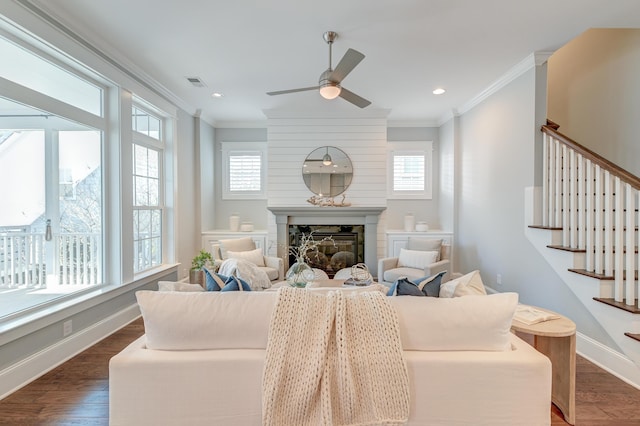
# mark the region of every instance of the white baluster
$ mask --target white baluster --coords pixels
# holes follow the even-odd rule
[[[578,194],[577,198],[578,214],[578,224],[577,228],[578,242],[577,248],[581,249],[585,249],[586,241],[586,204],[585,181],[586,178],[585,173],[585,167],[586,161],[582,155],[578,154],[577,156],[578,174]]]
[[[613,268],[614,276],[614,297],[617,302],[622,302],[624,299],[624,244],[625,240],[624,235],[624,228],[625,224],[624,213],[624,194],[622,182],[618,177],[613,177],[615,192],[615,210],[614,215],[613,248],[614,264]]]
[[[594,230],[595,236],[594,242],[595,248],[595,268],[594,272],[600,274],[604,274],[604,237],[604,211],[603,194],[604,188],[603,175],[599,165],[595,165],[595,216]]]
[[[570,215],[570,171],[569,169],[570,163],[566,145],[562,145],[562,150],[562,222],[561,224],[562,228],[562,246],[567,247],[571,246],[570,237],[571,226]]]
[[[550,213],[549,208],[549,187],[550,183],[549,181],[550,177],[549,166],[550,168],[549,149],[549,143],[550,145],[549,136],[545,133],[543,133],[543,160],[542,192],[542,226],[549,226],[550,221],[549,218]]]
[[[608,277],[613,275],[613,243],[614,221],[614,216],[613,212],[614,208],[614,199],[611,174],[605,170],[604,175],[604,204],[605,208],[604,215],[604,241],[605,245],[604,250],[604,265],[605,273]]]
[[[576,155],[575,151],[572,149],[570,150],[569,161],[570,165],[569,170],[569,191],[566,195],[569,199],[569,223],[567,227],[569,228],[569,246],[573,248],[578,248],[578,241],[577,237],[578,231],[578,207],[577,184],[577,168],[578,170]]]
[[[626,196],[626,208],[625,215],[626,219],[625,228],[625,239],[626,253],[625,260],[626,264],[625,295],[626,305],[634,305],[637,294],[636,292],[635,275],[636,266],[635,261],[635,236],[636,218],[635,209],[637,192],[628,184],[624,185]]]
[[[561,215],[562,213],[561,209],[562,203],[561,197],[562,189],[562,150],[560,145],[557,140],[554,140],[555,148],[554,192],[553,206],[554,212],[554,222],[552,226],[557,227],[562,226],[562,219]]]
[[[586,201],[585,240],[585,249],[586,251],[585,266],[586,271],[595,271],[594,233],[594,222],[595,196],[594,191],[595,191],[593,179],[594,179],[594,174],[593,165],[590,160],[585,159],[585,172],[586,178],[585,193]]]

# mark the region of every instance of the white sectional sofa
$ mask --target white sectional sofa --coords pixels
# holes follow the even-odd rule
[[[261,388],[269,322],[278,292],[189,293],[183,292],[144,292],[137,293],[147,333],[110,360],[110,425],[261,425]],[[548,359],[509,331],[518,296],[508,293],[485,296],[469,296],[446,299],[404,296],[389,297],[397,313],[403,352],[409,375],[410,412],[408,425],[519,425],[534,426],[550,424],[551,384],[551,365]]]

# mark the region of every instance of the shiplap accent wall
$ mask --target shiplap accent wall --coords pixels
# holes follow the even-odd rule
[[[316,148],[324,146],[332,146],[343,150],[351,159],[354,169],[352,183],[345,193],[347,202],[354,206],[386,206],[387,154],[387,122],[386,115],[367,118],[291,118],[281,117],[269,118],[267,135],[268,145],[268,165],[267,194],[269,207],[296,206],[311,206],[306,200],[313,195],[302,180],[302,165],[307,155]],[[384,252],[385,242],[386,216],[384,212],[379,217],[377,238],[378,256]],[[269,236],[271,248],[270,252],[275,253],[276,231],[275,216],[269,212]],[[338,196],[335,201],[341,201],[342,197]]]

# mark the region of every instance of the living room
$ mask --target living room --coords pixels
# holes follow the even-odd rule
[[[125,268],[114,267],[107,276],[118,284],[91,301],[84,300],[81,305],[68,305],[32,322],[24,318],[17,328],[3,324],[0,350],[3,376],[8,384],[2,395],[134,318],[134,291],[153,287],[159,279],[184,279],[191,259],[202,246],[202,232],[229,228],[229,215],[239,213],[242,221],[253,223],[254,228],[266,230],[272,243],[266,250],[277,253],[277,232],[275,218],[268,207],[309,206],[306,200],[313,194],[305,188],[300,172],[306,155],[320,146],[337,146],[348,153],[354,165],[354,180],[345,197],[352,205],[384,207],[378,222],[377,258],[386,251],[386,231],[404,229],[404,216],[410,212],[431,229],[451,232],[454,236],[453,271],[464,272],[480,268],[485,284],[498,292],[516,291],[524,303],[548,308],[571,318],[578,325],[578,350],[630,382],[640,384],[640,372],[630,357],[622,355],[617,342],[534,248],[523,231],[526,226],[525,188],[539,185],[540,174],[533,159],[539,157],[540,127],[549,118],[556,119],[567,134],[588,145],[585,134],[596,131],[574,129],[575,120],[561,106],[566,97],[551,103],[550,84],[562,77],[553,73],[553,60],[531,51],[500,71],[471,97],[458,104],[455,113],[448,111],[443,119],[402,122],[391,119],[385,107],[357,110],[346,102],[319,105],[324,111],[321,130],[330,131],[338,115],[354,126],[363,120],[375,130],[362,140],[321,137],[296,133],[290,145],[276,137],[283,121],[290,126],[309,125],[309,119],[293,108],[264,111],[262,123],[229,121],[211,124],[208,117],[186,102],[156,92],[136,79],[124,60],[115,66],[87,47],[91,39],[69,36],[22,3],[11,1],[3,12],[7,19],[29,29],[41,39],[48,40],[144,98],[173,111],[176,156],[170,171],[177,185],[167,201],[171,213],[169,222],[175,230],[167,257],[167,269],[139,278]],[[431,200],[399,200],[387,197],[387,148],[401,142],[433,143],[433,192]],[[268,163],[266,199],[225,201],[222,188],[222,144],[226,142],[258,142],[266,145]],[[615,149],[605,143],[606,150],[599,152],[616,162],[637,175],[637,147],[620,139]],[[628,20],[609,21],[592,19],[570,38],[576,37],[590,26],[640,27],[632,22],[633,13],[626,13]],[[113,258],[125,258],[133,253],[132,247],[106,249]],[[595,123],[605,110],[614,110],[611,102],[580,122]],[[73,339],[62,339],[62,323],[73,319]],[[64,341],[67,348],[54,358],[48,350]],[[626,123],[627,134],[637,135],[636,123]],[[319,55],[326,55],[326,46],[318,33]],[[276,175],[294,185],[293,189],[276,182]],[[116,206],[109,209],[110,220],[121,214]],[[611,80],[629,81],[629,75],[617,75]],[[336,46],[348,47],[350,41],[337,39]],[[620,107],[637,112],[637,103]],[[629,82],[631,93],[637,93],[637,83]],[[615,60],[606,70],[615,70]]]

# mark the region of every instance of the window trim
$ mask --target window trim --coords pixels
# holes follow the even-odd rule
[[[432,188],[433,182],[433,141],[405,141],[401,142],[389,142],[387,165],[387,199],[425,199],[429,200],[433,198]],[[420,191],[400,191],[394,190],[394,157],[400,155],[420,155],[424,156],[424,190]]]
[[[222,142],[222,200],[258,200],[267,198],[266,184],[267,166],[266,162],[267,154],[267,142]],[[260,190],[256,191],[231,192],[230,188],[230,181],[229,177],[230,165],[230,157],[242,153],[248,153],[259,154],[261,163],[260,178]]]

